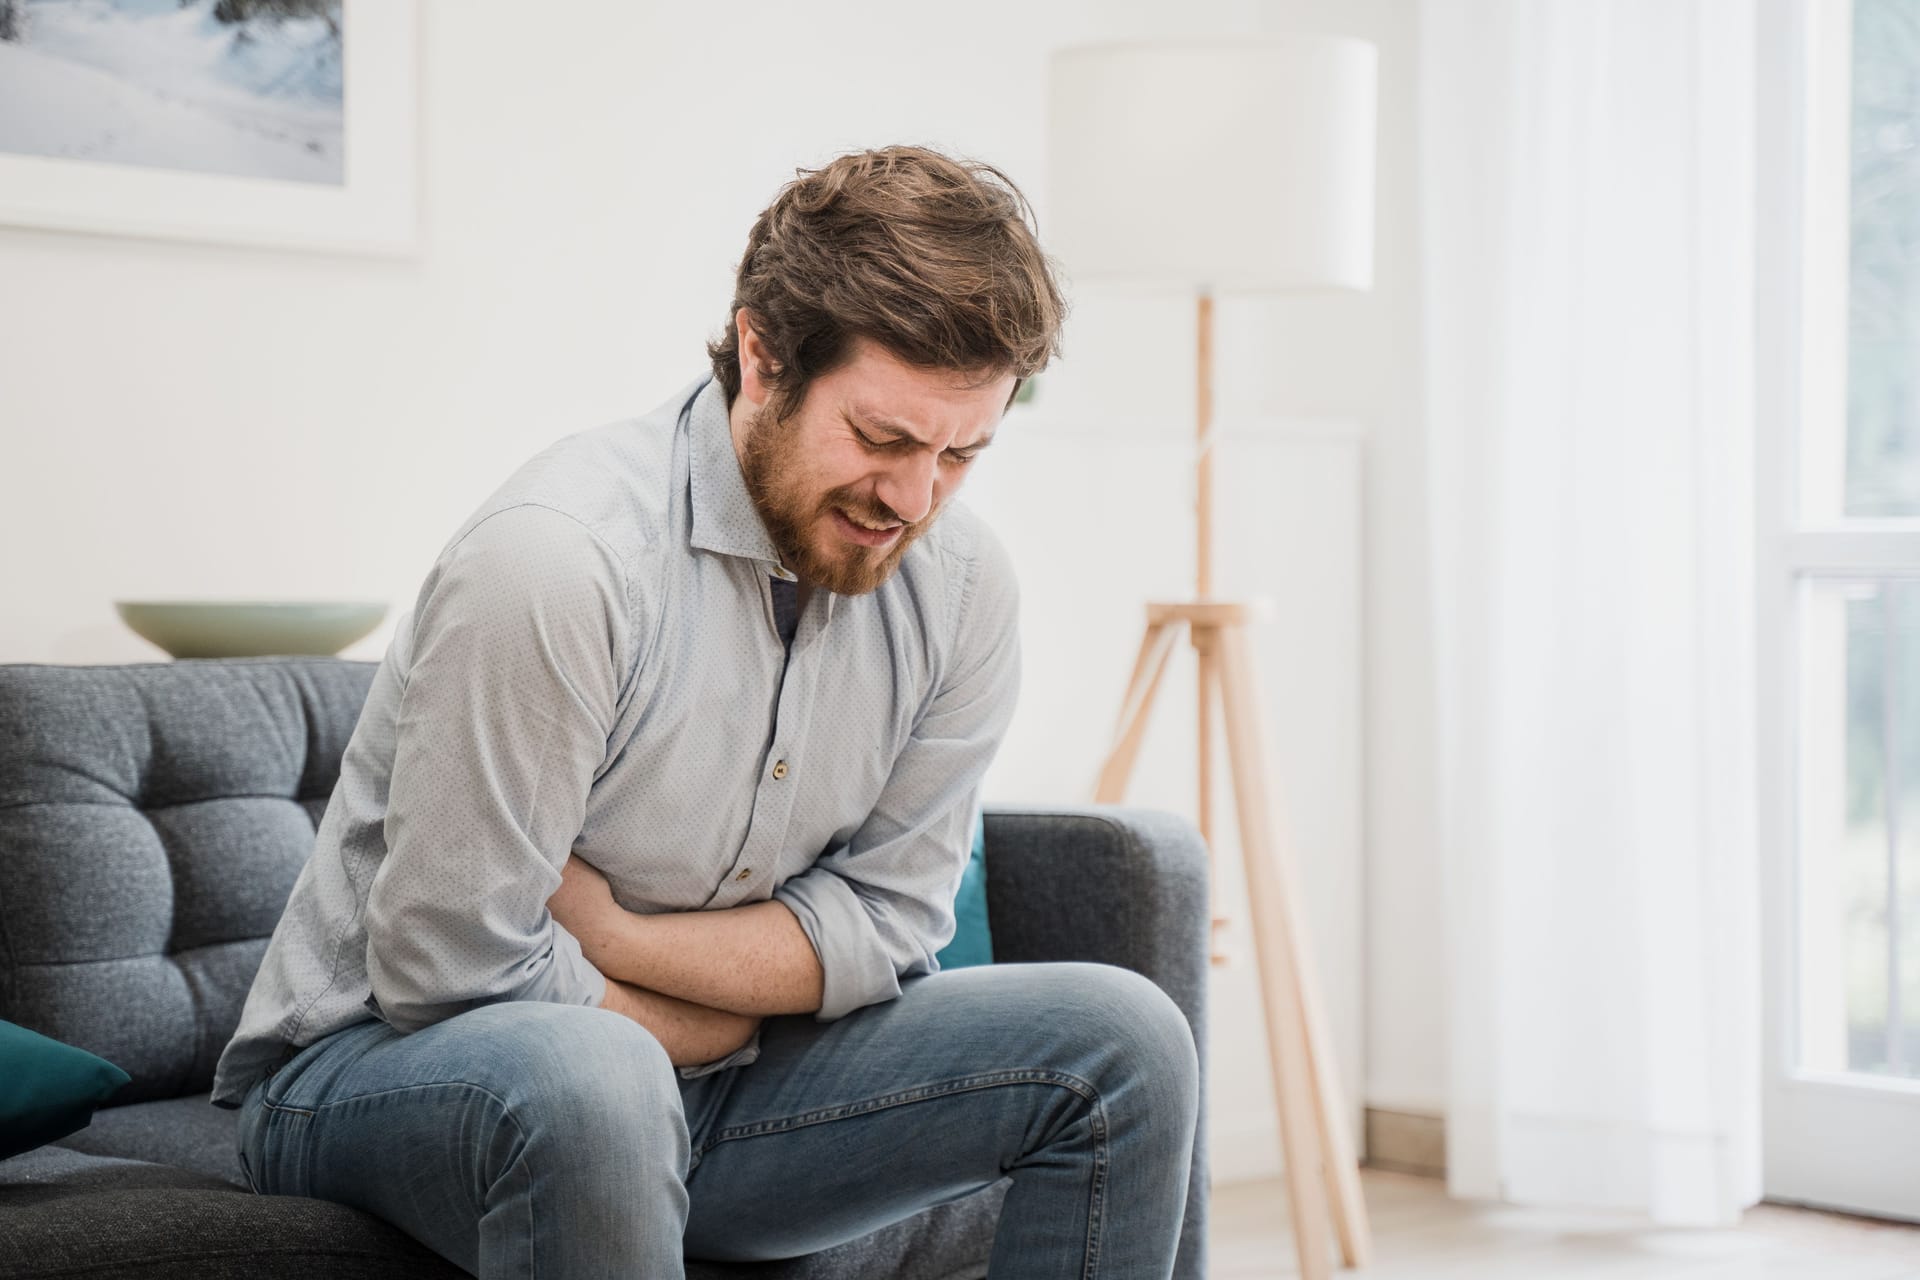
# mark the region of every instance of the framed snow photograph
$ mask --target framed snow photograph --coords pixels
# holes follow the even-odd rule
[[[407,254],[416,246],[417,14],[415,0],[0,0],[0,222],[59,229],[360,253]]]

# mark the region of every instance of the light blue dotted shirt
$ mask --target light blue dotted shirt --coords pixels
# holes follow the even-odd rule
[[[564,437],[523,466],[463,524],[441,552],[379,666],[322,823],[215,1075],[214,1101],[236,1106],[259,1075],[297,1048],[373,1015],[411,1032],[479,1004],[514,999],[597,1005],[605,980],[545,909],[570,851],[605,871],[622,906],[641,913],[718,909],[775,898],[789,906],[817,951],[824,974],[823,1021],[898,995],[900,978],[931,971],[954,930],[952,902],[965,865],[981,779],[1011,719],[1019,681],[1017,589],[1008,557],[981,520],[953,502],[876,592],[851,598],[816,589],[799,615],[789,651],[776,624],[771,577],[789,578],[744,488],[720,386],[702,378],[649,415]],[[758,1038],[734,1054],[683,1075],[754,1061]]]

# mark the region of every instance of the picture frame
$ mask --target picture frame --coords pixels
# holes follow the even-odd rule
[[[341,42],[343,182],[301,182],[0,151],[0,223],[55,230],[381,256],[409,256],[418,250],[418,100],[419,16],[417,0],[342,0]]]

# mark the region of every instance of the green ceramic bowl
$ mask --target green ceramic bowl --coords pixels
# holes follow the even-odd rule
[[[130,629],[178,659],[291,655],[330,656],[370,634],[387,614],[386,603],[367,602],[120,601],[114,607]]]

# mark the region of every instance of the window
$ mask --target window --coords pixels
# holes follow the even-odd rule
[[[1853,0],[1847,22],[1813,40],[1829,74],[1813,76],[1825,102],[1809,105],[1803,220],[1808,234],[1803,280],[1805,372],[1801,399],[1798,510],[1791,530],[1799,627],[1798,1059],[1805,1070],[1920,1078],[1920,541],[1920,249],[1920,5],[1910,0]]]

